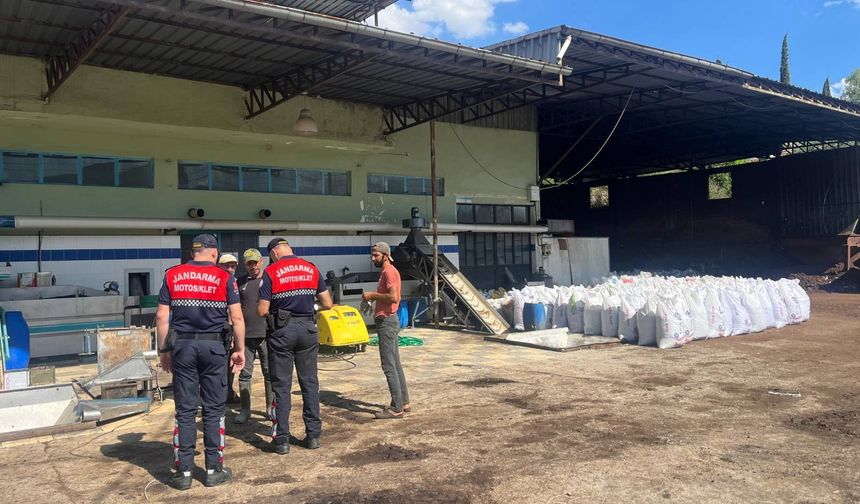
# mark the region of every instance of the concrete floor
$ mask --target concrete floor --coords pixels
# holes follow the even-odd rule
[[[233,484],[209,490],[197,481],[189,492],[179,493],[162,484],[170,475],[173,403],[169,398],[150,414],[105,425],[95,431],[13,443],[0,448],[0,494],[5,502],[174,502],[205,499],[209,502],[399,503],[740,502],[860,503],[860,295],[814,294],[812,319],[808,323],[757,334],[694,343],[676,351],[616,345],[563,353],[484,342],[480,336],[428,330],[408,330],[406,334],[423,337],[426,346],[401,349],[415,411],[402,421],[374,421],[370,415],[389,400],[375,347],[347,362],[320,362],[324,429],[322,450],[309,451],[296,447],[287,457],[264,452],[271,426],[262,420],[262,383],[257,375],[253,422],[235,427],[229,413],[226,463],[236,471]],[[301,438],[300,396],[296,396],[291,423]],[[58,376],[86,375],[85,369],[71,368],[58,371]]]

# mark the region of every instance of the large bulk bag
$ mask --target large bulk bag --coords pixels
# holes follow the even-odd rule
[[[760,332],[764,330],[768,327],[766,314],[761,302],[757,295],[752,290],[743,290],[739,292],[741,300],[749,315],[750,323],[750,332]]]
[[[579,334],[584,333],[584,322],[585,296],[586,290],[581,287],[575,287],[569,301],[567,312],[567,323],[569,332]]]
[[[617,337],[619,333],[619,313],[621,302],[620,298],[615,295],[604,295],[601,316],[601,334],[605,337]]]
[[[704,304],[703,297],[698,291],[687,291],[685,298],[687,307],[691,320],[691,338],[695,340],[704,339],[710,337],[710,324],[708,314]]]
[[[704,305],[707,312],[709,325],[708,338],[724,337],[731,334],[732,321],[730,309],[721,302],[721,297],[719,292],[716,288],[710,287],[706,287],[704,291]]]
[[[662,349],[676,348],[682,346],[691,340],[691,318],[687,313],[686,307],[679,297],[658,297],[656,300],[656,338],[658,347]]]
[[[657,333],[656,329],[657,315],[657,309],[655,296],[652,296],[637,313],[636,317],[637,321],[638,345],[643,346],[654,346],[657,342]]]
[[[768,279],[765,283],[765,290],[770,300],[774,316],[774,326],[777,328],[784,328],[790,321],[786,304],[782,296],[778,283]]]
[[[520,292],[516,290],[513,290],[511,295],[513,299],[513,303],[514,305],[513,310],[514,330],[523,331],[525,330],[523,318],[523,312],[525,304],[524,298]]]
[[[731,313],[732,323],[731,336],[750,333],[752,328],[750,316],[742,301],[739,293],[732,289],[727,289],[722,291],[721,301],[727,306]]]
[[[754,288],[754,293],[758,298],[762,306],[766,320],[767,326],[768,328],[775,327],[776,323],[775,322],[774,310],[769,296],[766,291],[764,283],[760,282]]]
[[[634,293],[629,294],[623,293],[620,298],[621,302],[619,312],[618,337],[622,341],[629,343],[635,343],[638,341],[637,318],[637,312],[645,305],[645,298]]]
[[[596,290],[587,290],[585,297],[585,302],[583,332],[587,335],[602,335],[601,318],[603,307],[603,296]]]
[[[790,281],[786,279],[781,279],[778,283],[781,296],[786,305],[788,314],[789,324],[795,324],[803,321],[803,308],[797,292],[793,289]]]

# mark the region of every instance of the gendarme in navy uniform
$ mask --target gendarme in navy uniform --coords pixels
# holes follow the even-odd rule
[[[156,321],[162,369],[174,373],[173,384],[175,406],[174,453],[176,472],[170,482],[174,488],[185,490],[191,487],[196,439],[196,414],[199,397],[202,401],[206,475],[203,485],[214,486],[229,481],[232,472],[222,464],[225,440],[224,423],[228,353],[224,329],[229,315],[232,321],[234,353],[229,357],[235,371],[244,367],[244,322],[240,306],[238,289],[233,275],[214,265],[218,255],[217,242],[213,236],[205,234],[194,238],[192,246],[192,261],[167,270],[160,293]],[[168,329],[172,329],[172,341],[168,341]]]
[[[272,332],[267,339],[270,378],[274,395],[272,411],[274,450],[280,454],[289,453],[289,424],[291,383],[294,363],[303,399],[303,418],[307,435],[302,443],[307,448],[318,449],[321,430],[317,360],[319,344],[314,305],[317,301],[323,310],[332,308],[332,300],[318,268],[311,263],[295,256],[288,242],[282,238],[274,238],[268,245],[271,263],[264,272],[260,289],[260,299],[257,309],[258,315],[268,317]]]

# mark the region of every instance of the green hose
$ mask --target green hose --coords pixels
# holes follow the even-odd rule
[[[398,346],[403,347],[412,347],[423,346],[424,343],[422,339],[405,335],[400,335],[398,339]],[[378,346],[379,342],[378,340],[378,336],[371,336],[369,339],[368,345],[373,346]]]

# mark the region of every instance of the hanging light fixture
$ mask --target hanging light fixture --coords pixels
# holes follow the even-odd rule
[[[310,111],[306,108],[302,108],[296,121],[293,127],[294,133],[304,136],[312,136],[318,134],[318,127],[316,122],[311,115]]]

